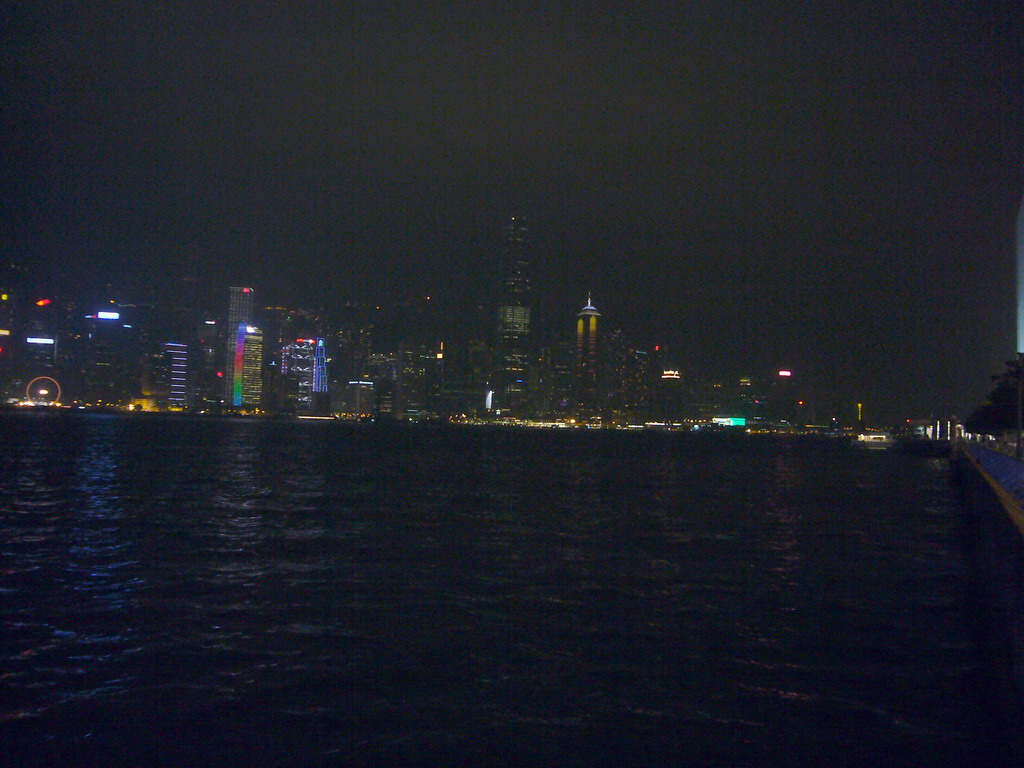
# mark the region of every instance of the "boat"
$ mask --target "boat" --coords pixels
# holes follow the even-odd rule
[[[892,448],[896,443],[895,439],[889,432],[865,432],[857,435],[852,442],[853,447],[879,450]]]

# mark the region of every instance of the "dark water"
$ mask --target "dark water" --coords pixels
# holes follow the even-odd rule
[[[0,416],[0,607],[0,765],[174,765],[957,766],[989,764],[1000,744],[979,694],[956,512],[945,463],[824,443],[750,437],[375,428],[338,424],[20,414]]]

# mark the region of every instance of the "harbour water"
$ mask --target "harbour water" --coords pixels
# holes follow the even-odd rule
[[[856,450],[835,442],[752,436],[417,427],[386,429],[338,423],[30,414],[0,414],[0,764],[7,766],[203,766],[462,765],[639,766],[979,766],[1007,758],[976,642],[959,518],[946,461]]]

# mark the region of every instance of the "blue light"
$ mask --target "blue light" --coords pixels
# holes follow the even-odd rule
[[[1018,303],[1017,320],[1017,353],[1024,353],[1024,199],[1022,199],[1016,222],[1017,226],[1016,236],[1017,242],[1017,299]]]

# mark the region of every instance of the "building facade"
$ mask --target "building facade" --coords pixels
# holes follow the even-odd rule
[[[495,363],[492,385],[493,395],[491,407],[496,410],[516,412],[521,411],[528,398],[528,373],[532,307],[532,295],[526,249],[527,229],[519,215],[512,215],[504,228],[501,258],[502,286],[496,314]]]
[[[240,326],[244,331],[239,333],[238,344],[238,352],[241,362],[241,375],[237,381],[237,388],[235,398],[235,404],[245,408],[258,408],[262,405],[263,389],[263,335],[259,328],[252,326]]]
[[[246,401],[243,394],[243,379],[245,375],[245,350],[247,329],[253,327],[254,317],[254,291],[248,287],[229,287],[229,305],[226,329],[225,402],[229,407],[241,407],[252,403]],[[254,387],[249,373],[249,391]],[[262,353],[262,336],[260,336],[260,347]]]
[[[600,372],[599,319],[601,315],[594,306],[589,295],[587,303],[577,316],[575,358],[575,399],[578,414],[585,417],[597,415],[600,409],[601,381]]]

